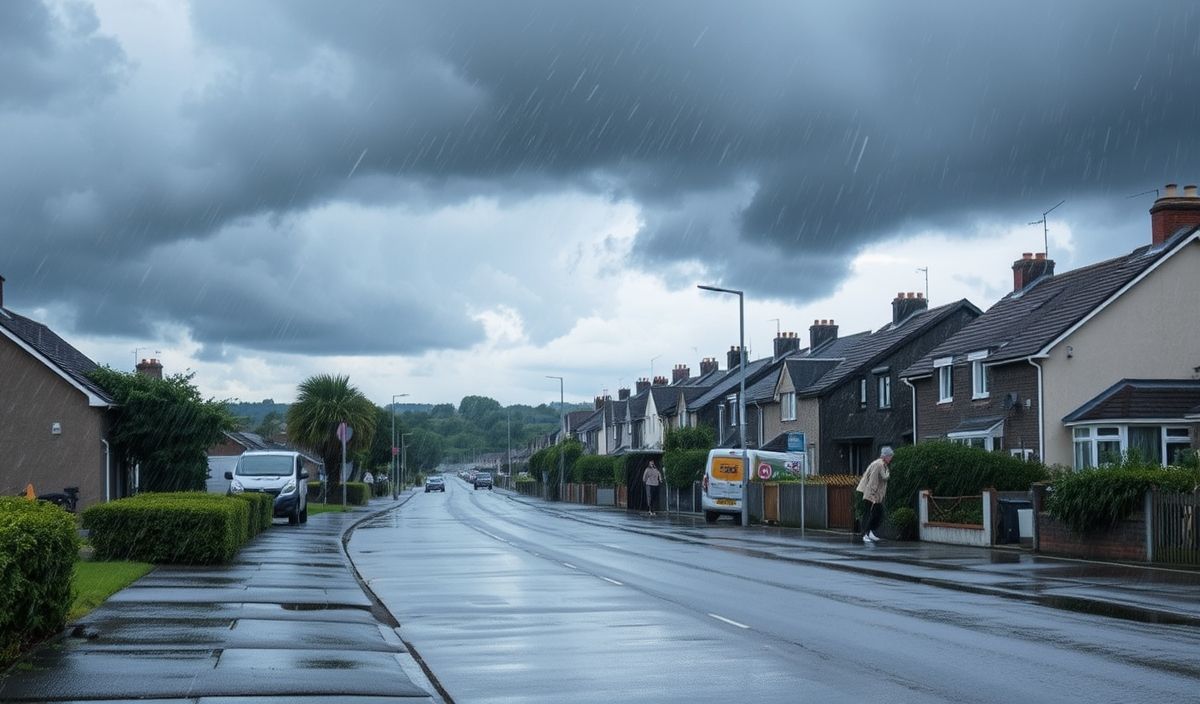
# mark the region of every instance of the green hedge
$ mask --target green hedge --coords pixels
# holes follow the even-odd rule
[[[1134,465],[1083,470],[1061,476],[1055,480],[1046,496],[1045,510],[1077,533],[1102,531],[1129,517],[1141,507],[1146,491],[1154,487],[1165,492],[1190,492],[1200,485],[1200,470],[1171,467],[1166,468]]]
[[[348,505],[368,505],[373,490],[368,484],[361,482],[348,482],[345,484],[346,490],[346,500]],[[326,503],[335,504],[340,504],[342,500],[342,490],[340,485],[329,483],[328,488],[328,495]],[[311,481],[308,484],[308,496],[310,501],[320,503],[321,482]]]
[[[193,492],[147,493],[134,497],[92,506],[83,513],[83,526],[90,530],[90,538],[97,560],[127,560],[165,564],[214,564],[229,562],[250,536],[251,502],[235,497]]]
[[[690,486],[695,481],[700,480],[703,474],[709,451],[704,449],[679,449],[667,451],[663,457],[664,473],[668,485],[677,487]]]
[[[269,494],[254,492],[245,492],[233,496],[248,502],[250,506],[248,525],[248,535],[252,537],[271,527],[274,514],[274,496]]]
[[[918,516],[913,509],[906,507],[901,507],[890,513],[886,518],[887,532],[893,539],[902,540],[916,540],[918,535]]]
[[[948,442],[936,441],[898,448],[890,467],[890,475],[885,503],[889,512],[902,507],[916,508],[919,492],[923,489],[930,489],[934,496],[966,496],[981,493],[984,488],[994,488],[1001,491],[1025,491],[1034,483],[1048,479],[1048,471],[1039,463],[1026,461],[1007,455]]]
[[[72,601],[71,582],[73,567],[78,555],[79,545],[74,516],[53,504],[29,501],[23,498],[3,497],[0,501],[0,667],[8,664],[27,645],[62,629]]]
[[[571,471],[572,481],[582,483],[592,483],[607,486],[612,486],[614,479],[613,463],[615,458],[609,456],[595,455],[582,455],[576,459]]]

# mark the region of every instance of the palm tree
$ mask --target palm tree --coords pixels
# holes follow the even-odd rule
[[[336,435],[337,425],[345,421],[353,430],[353,436],[347,448],[347,458],[359,448],[370,447],[375,429],[375,405],[356,388],[349,383],[349,377],[323,374],[310,377],[300,384],[297,401],[290,406],[287,415],[288,436],[291,440],[320,454],[324,461],[330,484],[336,485],[342,481],[341,462],[341,444]]]

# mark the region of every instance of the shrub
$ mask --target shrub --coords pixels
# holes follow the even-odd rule
[[[899,540],[915,540],[918,535],[918,518],[916,513],[912,508],[902,507],[891,512],[886,519],[889,526],[889,533]]]
[[[603,485],[611,485],[614,479],[613,464],[615,458],[609,456],[593,455],[582,455],[576,460],[571,473],[574,482],[591,483]]]
[[[78,555],[79,545],[74,517],[59,507],[43,502],[32,502],[22,498],[4,497],[0,499],[0,665],[6,665],[28,644],[52,634],[63,627],[72,602],[71,587],[72,570]]]
[[[966,496],[980,493],[986,488],[1008,491],[1027,490],[1033,483],[1047,479],[1048,473],[1042,464],[958,444],[938,441],[897,448],[891,467],[885,503],[889,511],[904,507],[915,508],[920,490],[929,488],[935,496]]]
[[[680,449],[665,452],[663,458],[664,472],[667,483],[671,486],[681,487],[690,486],[701,478],[703,474],[708,455],[708,449]]]
[[[1124,462],[1118,466],[1084,470],[1060,477],[1054,482],[1046,497],[1045,510],[1078,534],[1109,529],[1119,521],[1129,517],[1140,507],[1146,491],[1154,487],[1167,492],[1192,492],[1200,483],[1200,470],[1171,467],[1145,466],[1135,462]]]
[[[236,497],[193,492],[150,493],[90,507],[83,513],[83,525],[91,531],[90,538],[98,560],[127,560],[165,564],[209,564],[229,562],[249,537],[251,503]]]
[[[677,450],[709,450],[713,448],[715,443],[713,432],[709,426],[697,426],[695,427],[669,429],[665,438],[663,447],[666,452]]]
[[[346,502],[350,505],[367,505],[371,497],[371,487],[365,483],[361,482],[348,482],[345,484],[346,490]]]
[[[268,494],[253,492],[245,492],[233,496],[248,502],[250,506],[248,525],[248,536],[252,537],[271,527],[274,513],[274,497]]]

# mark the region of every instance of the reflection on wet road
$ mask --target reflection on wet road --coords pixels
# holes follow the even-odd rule
[[[640,516],[605,514],[603,520],[584,522],[510,499],[498,492],[477,491],[452,478],[446,493],[420,494],[400,510],[365,523],[352,537],[351,554],[363,577],[400,622],[402,631],[455,702],[653,702],[1046,701],[1188,701],[1200,686],[1200,633],[1189,627],[1140,624],[1054,610],[1020,602],[762,558],[751,551],[730,550],[741,534],[729,525],[687,527],[689,534],[713,537],[720,547],[663,538],[681,530]]]

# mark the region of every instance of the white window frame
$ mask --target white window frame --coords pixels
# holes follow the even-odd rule
[[[939,404],[951,403],[953,400],[953,366],[951,357],[948,357],[934,360],[934,366],[937,372]]]
[[[783,392],[780,394],[781,414],[781,421],[795,421],[797,414],[796,394],[793,390],[792,392]]]
[[[860,408],[865,409],[868,404],[868,386],[866,376],[860,378],[859,382],[859,404]]]
[[[728,402],[729,410],[727,414],[730,420],[729,427],[738,427],[738,411],[737,394],[725,397],[727,402]]]
[[[1166,421],[1131,422],[1098,421],[1072,424],[1072,465],[1076,470],[1093,468],[1101,465],[1101,454],[1098,446],[1102,443],[1118,443],[1119,453],[1123,458],[1130,450],[1129,435],[1130,428],[1151,426],[1159,428],[1160,457],[1164,466],[1170,463],[1168,445],[1190,444],[1192,431],[1190,427],[1177,421]],[[1080,466],[1076,445],[1086,445],[1089,463],[1084,466]],[[1099,435],[1101,429],[1110,431],[1114,429],[1118,432]]]
[[[983,360],[987,358],[988,352],[984,350],[969,353],[967,357],[971,367],[972,379],[972,396],[973,400],[986,399],[990,397],[990,390],[986,367]]]
[[[1030,461],[1035,454],[1034,449],[1024,448],[1026,449],[1017,448],[1015,449],[1010,449],[1009,455],[1026,461]]]
[[[891,379],[890,374],[882,374],[877,376],[878,408],[881,410],[887,410],[891,408]]]

